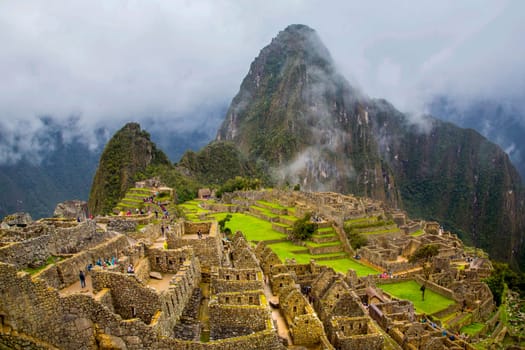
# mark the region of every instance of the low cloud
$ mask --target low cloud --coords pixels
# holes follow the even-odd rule
[[[35,156],[49,149],[42,116],[51,117],[57,125],[65,126],[65,141],[81,138],[92,148],[100,147],[96,130],[104,129],[113,132],[129,121],[139,121],[146,130],[151,125],[162,125],[164,130],[193,130],[203,128],[216,128],[218,124],[215,111],[227,105],[235,94],[254,57],[281,30],[291,23],[304,23],[316,30],[346,78],[368,96],[387,98],[400,110],[411,112],[415,118],[425,112],[425,102],[436,93],[448,92],[467,99],[473,96],[510,96],[517,101],[521,101],[525,90],[525,47],[521,44],[525,29],[521,14],[525,12],[525,3],[518,1],[463,1],[372,3],[337,1],[327,4],[321,1],[298,2],[262,1],[239,2],[227,0],[190,2],[135,1],[89,2],[52,0],[43,2],[31,1],[5,1],[0,4],[0,73],[2,80],[0,87],[0,162],[15,161],[24,155]]]

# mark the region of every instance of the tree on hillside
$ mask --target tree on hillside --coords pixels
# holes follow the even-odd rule
[[[253,190],[259,188],[262,182],[258,179],[254,178],[243,177],[237,176],[235,178],[227,180],[221,187],[217,189],[216,194],[218,198],[222,197],[222,194],[226,192],[233,192],[239,190]]]
[[[294,224],[292,230],[291,236],[292,240],[299,240],[303,241],[311,237],[317,228],[317,224],[311,221],[311,213],[306,213],[303,218],[297,220]]]
[[[428,244],[426,245],[421,246],[409,257],[408,261],[411,263],[415,263],[419,262],[421,263],[425,262],[429,262],[432,257],[436,256],[439,252],[439,246],[434,244]]]
[[[439,246],[434,244],[428,244],[426,245],[420,246],[408,260],[411,263],[419,263],[422,265],[424,277],[428,280],[430,276],[431,272],[431,265],[430,261],[432,257],[436,256],[439,252]],[[424,297],[424,291],[423,294]]]
[[[227,222],[231,220],[232,216],[231,214],[227,214],[224,218],[218,221],[219,229],[220,227],[220,232],[224,232],[228,229],[231,234],[231,230],[227,228],[225,226]]]
[[[360,233],[351,231],[348,235],[349,242],[353,249],[356,250],[368,244],[368,238],[364,235]]]

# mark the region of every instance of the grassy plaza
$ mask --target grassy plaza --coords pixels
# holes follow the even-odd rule
[[[382,284],[377,286],[389,294],[397,298],[409,300],[413,303],[417,313],[424,313],[429,315],[447,308],[455,303],[454,300],[447,298],[446,297],[436,293],[427,288],[424,294],[424,300],[422,300],[422,293],[420,289],[421,286],[413,280],[396,283]]]

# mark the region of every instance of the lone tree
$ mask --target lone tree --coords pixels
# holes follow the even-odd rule
[[[231,233],[231,231],[230,229],[225,227],[226,223],[231,220],[232,216],[231,214],[227,214],[226,217],[221,220],[218,221],[218,225],[219,225],[220,232],[224,232],[227,233],[226,230],[229,230],[229,233]]]
[[[431,271],[430,259],[439,254],[439,246],[434,244],[429,244],[420,246],[408,260],[411,263],[421,263],[425,277],[428,281]],[[423,295],[424,297],[424,290]]]
[[[313,223],[311,220],[311,213],[307,213],[303,218],[299,219],[294,223],[293,228],[291,234],[291,238],[294,240],[305,240],[311,237],[317,228],[317,224]]]
[[[439,252],[439,246],[434,244],[429,244],[421,246],[409,257],[408,261],[411,263],[416,263],[429,262],[432,257],[436,256]]]

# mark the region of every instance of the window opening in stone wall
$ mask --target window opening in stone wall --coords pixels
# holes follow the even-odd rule
[[[157,256],[156,259],[156,264],[159,265],[160,263],[160,259],[161,261],[160,257]]]
[[[229,297],[225,297],[225,303],[229,303]]]
[[[251,295],[249,298],[249,303],[252,304],[253,302],[253,298]]]
[[[237,273],[236,278],[236,280],[240,280],[240,277]]]
[[[293,310],[294,313],[297,312],[297,307],[295,306],[294,305]]]
[[[226,275],[226,280],[229,280],[230,278],[230,276],[228,275]]]
[[[237,300],[237,301],[240,305],[241,301],[241,297],[238,297]]]
[[[279,287],[283,287],[283,283],[281,283],[280,282]]]

